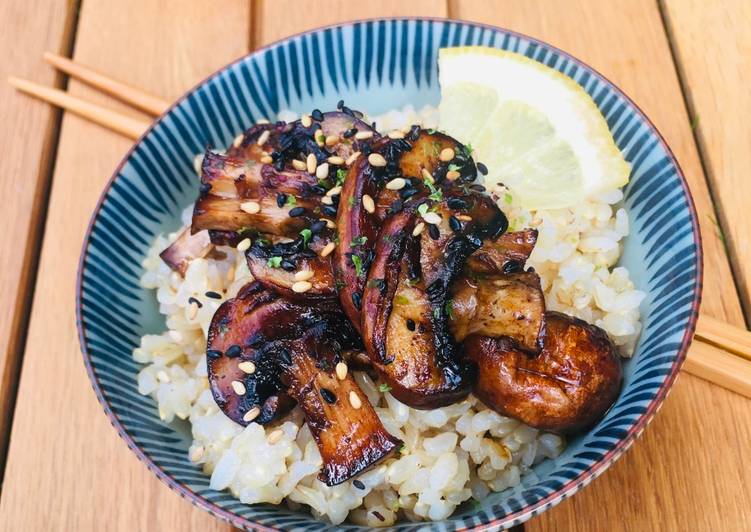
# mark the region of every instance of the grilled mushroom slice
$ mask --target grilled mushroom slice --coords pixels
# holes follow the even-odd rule
[[[523,270],[526,261],[531,254],[536,243],[538,232],[534,229],[525,229],[517,232],[505,233],[495,240],[486,240],[481,248],[476,251],[467,261],[467,269],[475,274],[491,274],[519,272]]]
[[[225,302],[216,312],[209,331],[207,356],[210,385],[217,404],[228,417],[243,425],[253,422],[267,424],[282,415],[296,402],[301,407],[322,455],[324,466],[319,478],[329,485],[338,484],[391,454],[402,443],[387,433],[376,414],[350,373],[340,381],[333,369],[342,360],[341,351],[359,348],[359,339],[337,305],[323,301],[311,306],[290,301],[254,282],[243,288],[235,299]]]
[[[448,190],[457,189],[457,202],[461,184],[465,185],[476,177],[476,167],[466,148],[450,137],[437,132],[430,133],[415,127],[405,139],[382,139],[369,146],[350,168],[343,186],[337,218],[338,243],[334,259],[335,276],[341,287],[339,294],[343,309],[353,323],[359,324],[361,303],[369,268],[374,258],[373,254],[379,227],[385,219],[428,198],[438,202]]]
[[[590,426],[603,416],[616,399],[620,388],[622,373],[620,362],[612,343],[604,331],[581,320],[555,312],[545,312],[542,350],[538,356],[531,356],[518,349],[515,341],[507,337],[494,338],[472,334],[465,339],[463,345],[465,354],[478,365],[478,377],[473,392],[486,404],[501,414],[513,417],[535,428],[561,433],[574,433]]]
[[[367,124],[355,117],[342,112],[324,113],[321,122],[313,120],[308,128],[301,122],[258,125],[248,130],[240,143],[231,147],[224,156],[207,150],[202,167],[202,188],[194,210],[192,231],[197,232],[204,229],[227,232],[248,230],[280,236],[293,236],[328,211],[332,219],[336,213],[335,205],[322,204],[322,196],[335,184],[337,171],[358,146],[360,141],[354,138],[359,131],[367,131],[378,137]],[[312,173],[305,167],[309,156],[314,157],[316,163]],[[216,239],[231,244],[235,240],[217,232]],[[322,165],[328,165],[328,172],[315,172]]]
[[[204,231],[191,235],[190,230],[186,228],[182,231],[178,237],[173,243],[160,253],[160,258],[172,269],[183,277],[191,260],[205,257],[212,251],[213,247],[208,232]]]

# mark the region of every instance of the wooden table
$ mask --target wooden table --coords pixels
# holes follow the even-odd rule
[[[573,53],[614,81],[641,106],[662,132],[682,165],[697,204],[705,247],[705,282],[703,312],[741,326],[751,315],[751,216],[750,211],[751,119],[751,1],[706,2],[701,0],[452,0],[310,1],[96,0],[4,0],[0,5],[2,63],[0,80],[11,74],[66,88],[73,93],[121,110],[121,105],[73,81],[68,83],[41,62],[43,50],[56,51],[171,99],[220,66],[252,49],[301,30],[339,21],[377,16],[425,15],[482,21],[530,34]],[[89,385],[81,360],[74,322],[74,279],[83,233],[102,186],[131,143],[120,136],[18,94],[0,82],[0,187],[5,206],[0,213],[2,252],[0,259],[0,390],[0,455],[4,464],[0,517],[2,530],[226,530],[230,527],[197,509],[162,485],[126,448],[109,425]],[[591,486],[525,525],[528,530],[735,530],[751,526],[751,471],[747,447],[751,439],[751,401],[686,373],[682,375],[652,426],[624,457]]]

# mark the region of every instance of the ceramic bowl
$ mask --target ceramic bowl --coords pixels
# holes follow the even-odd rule
[[[631,233],[625,243],[621,264],[627,266],[637,287],[648,294],[641,307],[644,327],[634,357],[626,363],[624,385],[617,403],[591,431],[569,441],[566,450],[557,459],[543,461],[515,488],[492,494],[480,503],[460,508],[450,519],[430,526],[440,530],[501,528],[518,524],[569,497],[605,471],[637,438],[663,402],[685,357],[697,317],[702,277],[701,245],[693,202],[680,168],[661,136],[636,105],[602,75],[564,52],[535,39],[502,29],[465,22],[423,19],[381,19],[327,27],[285,39],[237,60],[209,77],[177,101],[129,151],[106,186],[92,218],[82,250],[76,304],[81,347],[93,387],[113,425],[134,453],[170,488],[216,516],[245,529],[352,530],[360,527],[348,525],[333,527],[307,514],[272,505],[244,505],[228,493],[210,490],[208,477],[186,457],[191,435],[187,423],[162,423],[153,400],[137,393],[136,378],[139,367],[130,354],[143,334],[163,332],[164,318],[158,313],[154,293],[139,287],[143,256],[156,235],[179,227],[179,212],[196,198],[197,182],[192,159],[208,145],[227,146],[239,131],[263,117],[273,118],[282,108],[305,113],[314,108],[332,109],[341,98],[351,107],[376,114],[411,103],[416,108],[439,103],[436,56],[441,46],[482,45],[516,51],[558,70],[575,80],[591,95],[605,117],[616,142],[632,166],[631,180],[625,189],[624,205],[630,217]],[[401,530],[425,530],[425,524],[403,523],[394,528]]]

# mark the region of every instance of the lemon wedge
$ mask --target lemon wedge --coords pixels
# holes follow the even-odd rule
[[[557,71],[517,53],[490,48],[472,46],[440,49],[439,54],[439,76],[441,95],[439,127],[465,144],[471,144],[476,160],[483,162],[490,169],[485,179],[489,185],[504,183],[521,206],[532,210],[570,207],[596,194],[622,186],[628,182],[630,167],[615,144],[606,122],[593,100],[576,82]]]

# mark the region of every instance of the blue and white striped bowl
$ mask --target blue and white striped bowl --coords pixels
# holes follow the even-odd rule
[[[234,62],[202,82],[173,105],[127,153],[104,190],[87,233],[80,262],[77,301],[78,326],[84,359],[95,391],[110,420],[131,449],[167,485],[197,505],[243,529],[321,530],[334,528],[308,515],[272,505],[245,506],[226,492],[211,491],[208,478],[186,458],[191,435],[187,425],[161,423],[154,401],[137,393],[137,366],[130,354],[143,334],[163,331],[164,321],[157,311],[154,294],[138,286],[142,259],[156,234],[178,228],[180,210],[195,199],[197,184],[191,161],[206,145],[225,146],[237,133],[261,117],[274,117],[280,109],[304,110],[333,108],[338,100],[375,114],[412,103],[416,108],[439,101],[436,58],[439,47],[481,44],[519,52],[569,75],[591,95],[606,118],[617,144],[634,168],[624,197],[632,228],[620,263],[627,266],[637,287],[649,294],[641,306],[645,325],[634,357],[625,366],[624,388],[616,404],[591,431],[571,441],[561,457],[541,463],[515,488],[498,493],[430,528],[440,530],[501,528],[518,524],[560,502],[596,478],[633,443],[662,403],[685,357],[698,313],[702,274],[701,246],[696,213],[685,179],[664,140],[640,110],[611,82],[573,57],[543,42],[502,29],[463,22],[421,19],[389,19],[358,22],[320,29],[280,41]],[[425,525],[403,523],[398,530],[426,530]],[[337,526],[336,530],[356,530],[356,526]]]

